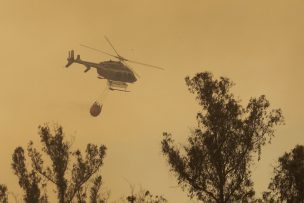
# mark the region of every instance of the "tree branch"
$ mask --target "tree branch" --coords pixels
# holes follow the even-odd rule
[[[74,191],[73,192],[70,198],[67,202],[68,203],[70,203],[73,199],[75,195],[77,192],[86,181],[88,181],[89,178],[99,170],[99,168],[102,164],[102,161],[97,167],[96,169],[92,171],[78,183],[78,185],[75,185]]]

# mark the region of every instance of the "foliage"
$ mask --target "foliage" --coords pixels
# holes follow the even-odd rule
[[[273,199],[273,201],[280,202],[294,203],[295,202],[304,202],[304,146],[298,145],[290,152],[285,154],[279,158],[278,162],[278,166],[274,168],[274,177],[272,178],[268,188],[269,188],[269,191],[264,193]]]
[[[0,202],[3,203],[8,203],[7,188],[5,185],[0,184]]]
[[[40,188],[46,186],[43,184],[41,184],[41,178],[36,174],[34,170],[29,171],[26,167],[26,159],[24,154],[24,150],[20,147],[17,147],[14,152],[12,159],[13,160],[12,167],[14,171],[15,175],[17,175],[19,180],[19,184],[22,189],[23,189],[25,193],[23,198],[26,203],[31,203],[46,202],[47,200],[47,196],[46,194],[42,195],[41,193],[41,189]]]
[[[195,196],[200,200],[206,202],[228,203],[229,202],[245,202],[252,201],[254,194],[250,168],[253,162],[253,157],[256,153],[260,160],[261,150],[262,146],[274,136],[274,127],[283,122],[283,117],[280,109],[269,110],[270,104],[264,95],[257,98],[251,98],[247,106],[243,107],[230,91],[230,89],[234,84],[227,78],[214,79],[212,74],[208,72],[197,73],[192,79],[186,76],[186,83],[190,92],[196,95],[197,100],[202,109],[197,115],[198,126],[191,133],[188,139],[188,144],[179,149],[175,145],[171,134],[166,132],[163,134],[162,147],[163,154],[167,157],[172,170],[177,177],[179,185],[184,189],[188,190],[190,198]]]
[[[45,184],[40,184],[41,180],[43,179],[54,184],[57,190],[57,198],[60,203],[71,203],[75,197],[78,202],[85,202],[87,190],[90,181],[99,170],[103,164],[106,148],[104,145],[99,146],[92,144],[87,144],[85,156],[78,150],[74,151],[71,150],[71,146],[68,142],[64,141],[64,134],[61,126],[55,126],[52,133],[49,126],[50,125],[46,124],[38,127],[42,146],[42,150],[43,154],[34,147],[33,142],[30,142],[27,149],[29,157],[30,157],[33,170],[29,173],[26,166],[24,151],[22,147],[17,147],[13,156],[13,163],[12,165],[16,175],[18,176],[20,185],[25,191],[25,198],[27,198],[31,195],[32,200],[25,200],[32,203],[38,202],[47,195],[41,197],[40,193],[41,187],[45,187]],[[101,176],[96,176],[95,179],[91,185],[91,194],[90,196],[91,202],[101,202],[98,191],[102,185]]]
[[[149,192],[151,191],[145,190],[141,190],[135,194],[134,195],[132,191],[132,194],[126,198],[127,201],[131,203],[167,203],[167,200],[161,195],[154,195]]]
[[[91,203],[97,203],[97,200],[100,199],[99,195],[99,191],[101,187],[102,183],[102,178],[103,177],[99,176],[98,177],[94,179],[93,185],[90,191],[90,195],[91,193],[90,197]]]

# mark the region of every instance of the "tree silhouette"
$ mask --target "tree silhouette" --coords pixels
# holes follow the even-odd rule
[[[75,197],[78,202],[85,202],[88,186],[91,185],[90,193],[91,192],[90,198],[91,202],[100,202],[102,201],[98,194],[102,183],[101,175],[97,175],[99,170],[103,164],[106,148],[104,145],[99,146],[92,144],[87,144],[85,156],[84,158],[79,150],[71,151],[71,146],[69,142],[64,141],[63,127],[55,125],[52,133],[49,126],[50,125],[46,124],[38,127],[42,145],[42,150],[43,154],[34,147],[33,142],[30,142],[28,146],[27,151],[31,161],[32,170],[29,173],[25,163],[26,161],[23,148],[21,147],[16,148],[14,153],[12,166],[19,179],[19,184],[25,192],[24,198],[25,202],[29,202],[33,203],[47,201],[46,195],[41,195],[41,191],[46,185],[45,183],[41,183],[42,179],[55,185],[57,190],[57,198],[60,203],[70,203]],[[89,181],[96,175],[95,179],[91,182]],[[49,166],[44,166],[46,162]]]
[[[163,154],[167,157],[171,169],[177,177],[179,185],[184,189],[188,190],[191,198],[195,196],[200,200],[206,202],[228,203],[229,202],[245,202],[252,201],[254,194],[250,168],[253,162],[254,155],[257,154],[259,161],[261,153],[261,147],[274,136],[274,127],[283,122],[282,114],[280,109],[270,110],[270,104],[264,95],[257,98],[251,98],[247,106],[243,107],[230,91],[230,89],[234,84],[227,78],[222,77],[218,80],[213,78],[212,74],[208,72],[197,73],[193,78],[186,77],[186,83],[190,92],[196,95],[197,100],[202,109],[197,115],[198,126],[191,133],[188,139],[188,144],[182,147],[181,149],[174,145],[174,141],[171,134],[166,132],[163,134],[162,147]]]
[[[299,203],[304,203],[304,146],[298,145],[290,152],[285,154],[279,158],[278,162],[279,162],[278,166],[274,168],[274,177],[272,178],[268,188],[269,188],[269,191],[264,193],[264,196],[268,196],[275,202]]]
[[[3,203],[8,203],[7,188],[5,185],[0,184],[0,202]]]

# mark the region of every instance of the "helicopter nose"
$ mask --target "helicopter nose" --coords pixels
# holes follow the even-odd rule
[[[134,75],[133,77],[133,82],[136,82],[137,80],[137,79]]]

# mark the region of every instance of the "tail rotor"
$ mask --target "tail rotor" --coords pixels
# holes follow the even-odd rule
[[[70,50],[72,51],[69,51],[69,54],[67,60],[68,62],[66,66],[64,67],[68,67],[75,61],[74,56],[74,50]]]

